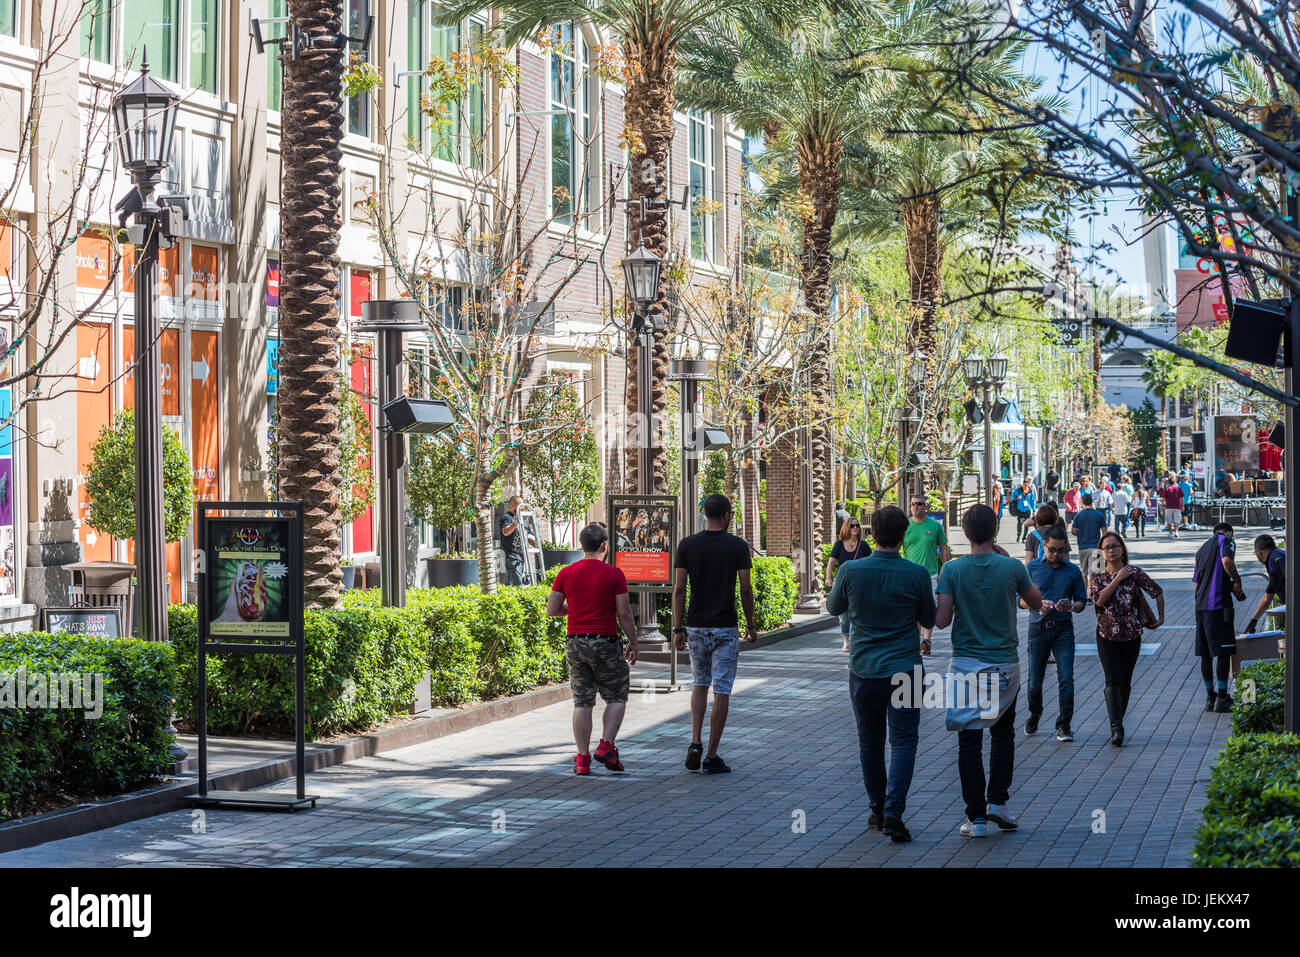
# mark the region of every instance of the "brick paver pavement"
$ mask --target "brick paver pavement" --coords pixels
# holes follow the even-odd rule
[[[632,865],[843,866],[1185,866],[1198,820],[1209,768],[1229,733],[1228,716],[1206,713],[1192,645],[1191,555],[1207,533],[1192,533],[1175,543],[1155,535],[1133,544],[1133,557],[1167,588],[1167,625],[1149,638],[1160,650],[1139,658],[1124,748],[1110,747],[1096,653],[1076,659],[1076,741],[1058,744],[1053,733],[1023,736],[1024,693],[1017,702],[1017,752],[1011,809],[1020,815],[1021,829],[972,841],[957,834],[963,815],[956,766],[956,738],[944,728],[942,710],[923,711],[919,751],[906,817],[915,842],[896,845],[865,828],[866,808],[843,654],[833,630],[743,654],[722,753],[735,769],[730,775],[701,776],[681,767],[689,735],[688,694],[633,696],[620,742],[628,773],[616,776],[596,767],[587,779],[571,774],[570,706],[557,705],[442,739],[323,770],[308,777],[309,790],[322,796],[318,809],[289,814],[230,810],[173,813],[0,856],[0,866],[124,866],[168,863],[319,866],[480,864],[523,866]],[[1056,683],[1049,665],[1043,725],[1050,733],[1055,712]],[[930,668],[943,670],[949,650],[945,632],[938,632]],[[1075,624],[1080,642],[1093,635],[1090,609]],[[1262,590],[1262,578],[1247,578],[1251,604]],[[1243,569],[1255,565],[1243,547]]]

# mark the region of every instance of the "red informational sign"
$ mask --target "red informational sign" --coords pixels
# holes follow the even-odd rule
[[[164,416],[181,416],[180,391],[180,331],[174,328],[162,329],[159,340],[161,381],[161,409]],[[134,327],[126,326],[123,332],[123,354],[126,370],[123,383],[124,408],[134,408],[134,376],[135,344]]]
[[[670,556],[665,552],[620,552],[616,554],[614,563],[616,567],[623,571],[629,581],[664,583],[668,584],[670,580]]]
[[[191,333],[191,359],[189,373],[191,380],[191,432],[195,495],[198,502],[219,500],[220,440],[218,353],[218,332],[198,330]]]
[[[605,501],[611,532],[610,562],[625,573],[629,587],[652,591],[666,591],[672,587],[673,562],[677,541],[677,502],[675,496],[630,495],[610,494]]]
[[[280,264],[278,260],[268,260],[267,271],[266,296],[266,306],[278,308],[279,298],[280,270]]]

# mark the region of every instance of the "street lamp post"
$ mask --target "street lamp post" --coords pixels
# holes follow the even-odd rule
[[[992,484],[993,480],[991,415],[994,397],[1000,393],[1007,372],[1008,360],[1005,356],[992,356],[987,361],[976,354],[963,360],[963,371],[968,387],[975,391],[980,399],[984,430],[984,449],[982,457],[984,490],[987,505],[993,506]]]
[[[663,320],[649,311],[658,300],[663,261],[655,253],[640,245],[622,261],[629,299],[634,307],[633,330],[637,338],[637,414],[640,421],[638,447],[637,494],[651,495],[655,493],[652,469],[652,454],[654,433],[651,394],[652,383],[651,366],[653,359],[653,333],[663,327]],[[662,644],[664,639],[658,628],[655,595],[643,591],[638,598],[639,625],[638,642]]]
[[[158,250],[170,248],[182,231],[186,208],[184,197],[154,197],[169,161],[180,96],[150,75],[146,53],[139,77],[116,95],[111,106],[121,162],[131,176],[134,188],[115,207],[123,227],[132,215],[136,222],[126,230],[135,252],[134,279],[134,339],[133,376],[135,429],[134,440],[136,473],[135,544],[137,574],[136,611],[139,638],[161,642],[168,638],[166,610],[164,491],[162,454],[161,371],[158,343],[160,332],[156,309]]]

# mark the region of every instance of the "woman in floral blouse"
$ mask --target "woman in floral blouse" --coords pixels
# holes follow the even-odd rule
[[[1105,697],[1111,729],[1111,745],[1122,746],[1124,737],[1123,719],[1127,709],[1131,687],[1131,680],[1139,652],[1142,630],[1137,608],[1137,592],[1139,588],[1157,600],[1157,627],[1164,623],[1164,591],[1140,568],[1130,565],[1126,544],[1118,532],[1110,530],[1103,533],[1099,542],[1099,549],[1105,560],[1105,569],[1090,576],[1089,595],[1095,604],[1097,615],[1097,647],[1105,677]]]

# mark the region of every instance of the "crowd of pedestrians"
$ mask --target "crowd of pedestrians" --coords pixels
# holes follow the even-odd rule
[[[1009,805],[1014,774],[1017,700],[1021,681],[1016,612],[1029,610],[1024,734],[1035,735],[1046,712],[1044,684],[1048,664],[1056,665],[1057,698],[1053,723],[1058,742],[1074,741],[1076,616],[1092,603],[1111,746],[1122,747],[1143,631],[1163,626],[1166,604],[1161,586],[1130,560],[1126,535],[1143,538],[1153,494],[1160,497],[1169,536],[1178,537],[1184,507],[1194,493],[1188,477],[1168,475],[1153,493],[1154,477],[1134,472],[1096,483],[1085,474],[1066,487],[1054,471],[1039,496],[1027,479],[1007,497],[1025,553],[1020,562],[997,544],[999,509],[975,504],[961,518],[969,553],[953,559],[944,524],[927,514],[924,496],[909,499],[910,516],[890,505],[870,515],[870,544],[859,519],[844,511],[826,569],[827,611],[838,617],[859,741],[859,758],[869,806],[868,826],[900,842],[912,839],[904,818],[918,746],[920,708],[930,701],[926,662],[934,628],[950,628],[952,655],[942,676],[946,727],[956,734],[955,756],[965,809],[960,834],[975,839],[1020,826]],[[712,494],[703,501],[706,530],[682,539],[677,548],[672,606],[673,644],[691,655],[691,734],[684,767],[710,774],[732,770],[718,753],[735,681],[740,641],[756,639],[750,545],[728,531],[734,513],[727,497]],[[608,544],[605,527],[595,523],[580,532],[584,558],[556,575],[547,610],[552,615],[568,615],[566,657],[573,685],[574,773],[589,774],[592,758],[614,772],[624,770],[615,742],[627,703],[630,666],[637,658],[635,627],[624,574],[605,562]],[[1233,599],[1244,600],[1231,526],[1220,522],[1195,559],[1196,654],[1200,657],[1208,711],[1229,711],[1228,677],[1235,641]],[[1246,630],[1255,631],[1270,599],[1284,593],[1285,556],[1269,535],[1255,539],[1254,554],[1269,576],[1268,588]],[[589,750],[595,696],[606,700],[601,739],[594,753]],[[706,745],[703,731],[711,687],[714,695]],[[990,741],[986,766],[983,731]]]

